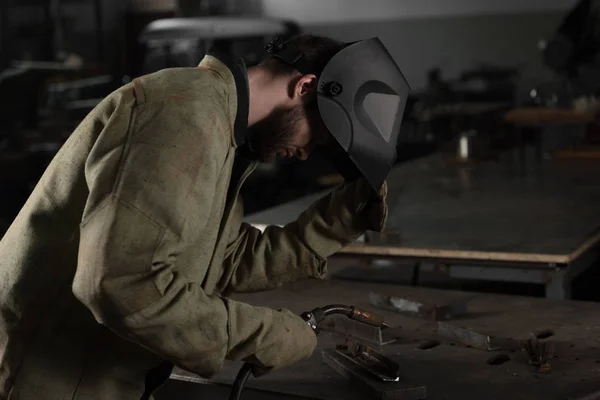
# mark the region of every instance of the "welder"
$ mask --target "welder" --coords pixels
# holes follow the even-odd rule
[[[316,335],[304,320],[290,311],[251,306],[228,298],[232,293],[272,289],[299,279],[325,277],[328,257],[369,230],[382,231],[387,217],[386,178],[396,158],[394,138],[398,132],[409,88],[396,63],[377,38],[349,43],[304,34],[286,41],[272,40],[263,63],[247,69],[243,61],[230,59],[215,49],[207,54],[197,67],[168,69],[137,78],[106,97],[76,128],[52,161],[0,243],[0,399],[147,399],[168,377],[174,365],[207,378],[220,371],[226,359],[254,363],[257,377],[310,356],[316,345]],[[243,222],[243,204],[238,192],[259,162],[270,162],[279,157],[305,158],[317,147],[327,154],[346,180],[287,225],[259,230]]]

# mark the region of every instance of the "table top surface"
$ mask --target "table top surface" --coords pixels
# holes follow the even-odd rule
[[[448,162],[439,154],[396,166],[388,176],[390,209],[386,231],[383,235],[369,235],[371,243],[367,245],[357,243],[342,249],[342,253],[364,253],[414,257],[423,257],[559,264],[569,263],[600,242],[600,184],[600,164],[595,160],[545,160],[536,166],[532,165],[523,175],[511,159],[504,158],[497,162],[488,162],[471,165],[458,165]],[[248,222],[260,228],[270,224],[281,225],[293,221],[299,214],[324,193],[319,193],[246,217]]]
[[[328,304],[349,304],[380,314],[394,327],[399,327],[400,336],[398,344],[384,346],[379,349],[399,364],[401,381],[409,386],[426,385],[428,399],[540,399],[565,399],[600,389],[600,304],[594,303],[487,294],[474,294],[467,307],[468,313],[448,323],[499,338],[519,340],[528,338],[530,333],[541,330],[552,330],[556,357],[552,360],[550,374],[541,374],[528,364],[524,355],[519,351],[490,352],[466,347],[437,337],[435,322],[378,308],[369,304],[369,293],[405,297],[433,304],[443,304],[470,294],[461,292],[382,284],[336,281],[301,281],[270,292],[236,295],[235,299],[253,304],[277,309],[286,308],[298,313]],[[258,379],[250,378],[246,386],[253,388],[314,399],[341,400],[363,399],[356,389],[321,361],[321,351],[343,341],[343,337],[322,333],[319,337],[319,346],[311,358]],[[227,361],[225,368],[209,381],[217,383],[231,384],[241,364]],[[499,353],[508,354],[511,360],[501,365],[489,365],[485,362],[492,356]],[[208,381],[177,369],[173,378],[204,383]],[[428,350],[418,350],[416,345],[432,339],[440,339],[441,345]]]

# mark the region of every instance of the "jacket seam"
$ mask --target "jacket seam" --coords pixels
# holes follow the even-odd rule
[[[140,78],[137,78],[133,80],[133,89],[137,104],[141,105],[146,103],[146,98],[147,96]]]
[[[121,155],[118,165],[117,174],[111,190],[111,194],[116,194],[117,190],[120,185],[123,173],[124,166],[131,148],[132,137],[133,131],[136,125],[138,113],[136,113],[136,110],[143,110],[143,104],[138,105],[136,100],[136,104],[131,107],[129,123],[127,129],[126,138]]]
[[[216,74],[220,78],[222,82],[225,86],[225,92],[227,103],[228,114],[230,114],[231,108],[231,103],[232,99],[231,92],[229,89],[228,77],[221,71],[219,69],[212,66],[203,66],[199,68],[201,68],[212,72]],[[230,118],[233,118],[233,125],[231,128],[230,139],[230,143],[231,147],[236,147],[237,145],[235,137],[235,118],[236,120],[235,109],[234,111],[234,115],[229,115]],[[233,81],[233,85],[235,88],[235,79],[236,78],[232,77]]]
[[[98,213],[106,207],[109,202],[110,204],[110,202],[114,196],[111,192],[107,197],[98,204],[93,211],[88,214],[80,223],[79,226],[80,228],[84,228],[91,219]]]
[[[213,67],[207,66],[203,66],[200,68],[205,69],[211,71],[218,75],[224,82],[225,84],[227,81],[227,77],[224,76],[222,72],[217,69]]]

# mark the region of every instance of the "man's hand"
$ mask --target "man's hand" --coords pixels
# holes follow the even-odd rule
[[[287,332],[278,336],[272,341],[276,342],[267,348],[260,349],[254,354],[246,359],[247,362],[254,364],[253,375],[257,377],[264,375],[274,370],[289,366],[301,360],[309,358],[315,350],[317,343],[317,339],[316,334],[310,326],[299,316],[285,309],[279,311],[280,323],[285,327],[281,331]]]
[[[304,244],[323,260],[338,252],[341,248],[354,242],[368,230],[381,232],[385,226],[388,214],[387,201],[387,184],[384,183],[376,194],[365,178],[356,180],[342,184],[314,203],[298,217],[297,221],[289,226]]]
[[[385,181],[377,194],[371,190],[371,195],[366,206],[368,225],[367,229],[378,232],[382,232],[385,228],[387,222],[388,212],[387,196],[388,190],[387,181]]]
[[[359,206],[357,212],[359,216],[365,218],[365,230],[369,230],[378,232],[382,232],[385,228],[388,214],[387,195],[388,190],[387,181],[384,182],[378,193],[374,191],[364,178],[362,178],[351,184],[358,185],[358,196],[362,196],[362,200],[358,202]]]

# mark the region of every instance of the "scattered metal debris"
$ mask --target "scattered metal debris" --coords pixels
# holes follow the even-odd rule
[[[543,339],[553,336],[553,331],[545,331],[540,334],[541,332],[531,333],[529,339],[521,341],[521,348],[527,357],[529,364],[539,368],[539,373],[549,373],[551,368],[550,360],[553,359],[555,346],[553,341]],[[546,334],[549,332],[551,333],[550,335]]]
[[[497,354],[487,359],[486,363],[490,365],[500,365],[505,363],[506,362],[511,360],[510,356],[506,354]]]
[[[374,293],[369,293],[369,299],[372,305],[406,314],[417,315],[425,319],[434,321],[447,320],[467,313],[467,303],[475,296],[469,296],[446,304],[438,305],[428,304],[415,299],[406,298],[402,297],[384,296]]]
[[[541,329],[543,330],[539,330],[533,333],[537,339],[546,339],[553,336],[555,332],[549,329]]]
[[[439,341],[435,340],[431,340],[419,344],[417,347],[417,349],[422,350],[428,350],[436,347],[440,345],[441,344]]]

